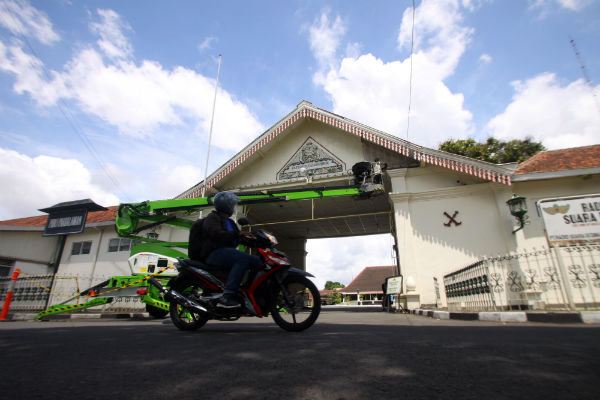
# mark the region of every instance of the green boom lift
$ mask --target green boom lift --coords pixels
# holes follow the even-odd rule
[[[60,304],[54,305],[36,315],[36,320],[50,315],[79,310],[110,303],[117,297],[140,296],[150,315],[159,318],[166,316],[169,309],[169,304],[154,286],[148,284],[148,280],[153,277],[159,280],[164,285],[168,285],[168,281],[177,274],[174,264],[178,258],[187,258],[187,254],[181,250],[188,248],[188,242],[168,242],[149,237],[140,236],[139,233],[163,224],[174,227],[189,230],[196,219],[184,218],[212,206],[213,194],[206,197],[125,203],[119,205],[115,222],[118,236],[133,239],[129,261],[132,272],[131,276],[115,276],[82,292]],[[380,163],[361,162],[353,167],[356,185],[274,190],[263,190],[255,192],[235,192],[241,200],[239,205],[244,205],[346,196],[368,197],[384,192],[381,176],[382,167]],[[92,299],[80,304],[66,304],[82,297],[87,297]]]

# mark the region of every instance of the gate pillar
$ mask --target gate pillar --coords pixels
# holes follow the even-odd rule
[[[389,196],[394,215],[394,231],[397,256],[400,262],[401,272],[404,277],[403,282],[403,293],[407,293],[406,282],[409,281],[415,282],[415,287],[411,287],[411,295],[418,295],[419,289],[419,276],[416,268],[412,243],[413,233],[413,229],[411,215],[409,207],[409,194],[406,187],[406,178],[407,168],[402,169],[388,170],[387,172],[391,180],[392,186],[392,192]]]

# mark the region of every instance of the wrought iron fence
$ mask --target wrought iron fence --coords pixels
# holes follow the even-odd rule
[[[588,309],[600,307],[600,245],[581,246],[544,249],[483,259],[444,276],[444,282],[448,307],[451,310],[470,310],[474,311],[524,309]]]
[[[84,303],[91,298],[78,295],[84,290],[110,278],[110,276],[101,276],[95,275],[92,280],[90,275],[30,275],[26,273],[21,273],[13,288],[13,295],[10,309],[11,313],[18,312],[35,313],[43,311],[50,305],[65,303],[70,305]],[[139,313],[145,311],[145,305],[138,296],[120,297],[114,297],[111,303],[91,308],[86,312],[115,313]],[[6,297],[10,278],[0,278],[0,306]]]

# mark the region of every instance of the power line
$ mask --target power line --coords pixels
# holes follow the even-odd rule
[[[91,141],[79,126],[76,119],[71,112],[66,104],[62,99],[58,98],[56,103],[57,107],[63,116],[67,121],[69,125],[84,146],[92,156],[100,168],[118,192],[127,200],[131,201],[131,197],[124,191],[116,178],[111,174],[99,155]],[[18,34],[24,42],[30,51],[37,59],[41,61],[41,59],[27,38],[24,33],[19,32]],[[43,72],[47,80],[51,82],[51,77],[45,63],[41,62]],[[35,70],[36,68],[29,58],[27,61],[31,68]],[[7,16],[15,22],[11,14],[3,14],[3,16]]]

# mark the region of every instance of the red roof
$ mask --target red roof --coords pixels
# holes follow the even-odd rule
[[[579,147],[567,149],[543,151],[533,156],[519,165],[514,175],[518,175],[534,173],[550,172],[591,168],[596,168],[600,167],[600,145],[593,145],[591,146]]]
[[[362,293],[383,293],[382,286],[385,282],[387,278],[397,275],[397,266],[372,266],[370,267],[365,267],[361,272],[349,285],[344,288],[339,290],[339,292],[349,294],[355,294],[358,290]]]
[[[0,220],[0,225],[5,226],[20,226],[43,227],[46,225],[48,215],[38,216],[1,221]],[[107,211],[101,211],[89,212],[87,217],[86,224],[104,222],[115,221],[118,206],[110,206]]]

